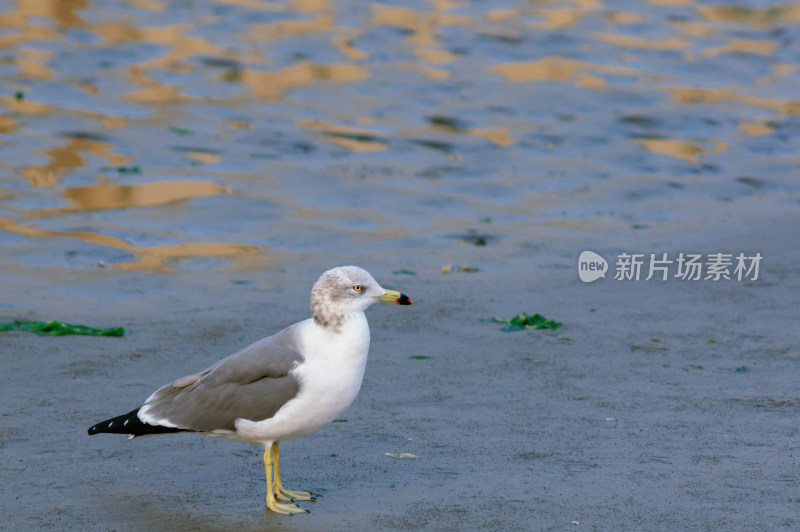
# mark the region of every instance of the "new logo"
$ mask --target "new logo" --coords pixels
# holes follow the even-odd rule
[[[602,256],[592,251],[586,250],[581,253],[578,260],[578,274],[581,280],[586,283],[592,282],[600,278],[604,278],[608,268],[608,263]]]

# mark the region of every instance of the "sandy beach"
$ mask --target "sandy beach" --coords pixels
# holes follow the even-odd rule
[[[249,342],[307,315],[306,293],[319,268],[289,264],[271,271],[160,276],[109,273],[93,280],[65,278],[32,316],[38,318],[59,314],[98,325],[127,327],[125,338],[44,337],[8,332],[1,337],[4,357],[3,475],[25,481],[3,484],[5,526],[15,528],[146,530],[156,523],[163,530],[422,530],[707,529],[791,530],[797,526],[797,390],[793,368],[798,359],[791,309],[796,304],[798,255],[784,244],[797,234],[796,216],[712,233],[634,234],[624,240],[637,249],[698,249],[710,242],[722,249],[759,249],[766,261],[757,282],[617,281],[610,277],[587,285],[577,279],[576,256],[590,241],[535,242],[498,262],[478,246],[461,250],[462,259],[481,265],[480,272],[441,274],[436,265],[447,257],[433,257],[413,274],[391,274],[401,263],[359,258],[385,286],[400,289],[414,297],[414,307],[370,309],[373,345],[362,391],[343,421],[282,446],[285,483],[320,494],[316,503],[302,503],[312,514],[288,517],[265,514],[263,474],[258,447],[189,435],[167,435],[132,441],[110,435],[86,436],[88,424],[134,407],[161,383],[204,367]],[[505,332],[485,318],[536,311],[565,323],[560,329]],[[19,271],[14,286],[34,286],[43,280]],[[124,305],[108,302],[107,292],[130,294]],[[417,459],[390,458],[385,453],[412,453]]]

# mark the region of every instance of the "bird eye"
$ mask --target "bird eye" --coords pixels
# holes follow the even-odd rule
[[[352,287],[352,288],[355,292],[359,292],[357,293],[363,292],[364,288],[362,285],[358,284],[357,284]]]

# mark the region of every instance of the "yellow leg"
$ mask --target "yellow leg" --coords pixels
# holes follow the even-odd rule
[[[279,442],[274,442],[272,446],[272,457],[274,465],[274,493],[277,498],[284,501],[294,501],[298,500],[303,501],[311,501],[315,500],[311,494],[311,493],[304,491],[295,491],[287,490],[282,486],[280,477],[279,456]]]
[[[267,488],[267,495],[266,499],[267,507],[274,512],[285,515],[291,515],[297,513],[308,513],[308,511],[300,508],[293,504],[279,502],[274,489],[272,451],[266,447],[264,455],[264,461],[266,474]],[[277,479],[277,469],[275,469],[276,477]]]

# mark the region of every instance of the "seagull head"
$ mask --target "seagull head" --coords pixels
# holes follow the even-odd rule
[[[342,266],[324,272],[313,286],[311,293],[311,312],[316,323],[324,327],[331,326],[337,327],[349,314],[363,313],[368,307],[377,302],[390,302],[401,305],[412,305],[410,298],[402,293],[382,288],[376,280],[364,269],[354,266]]]

